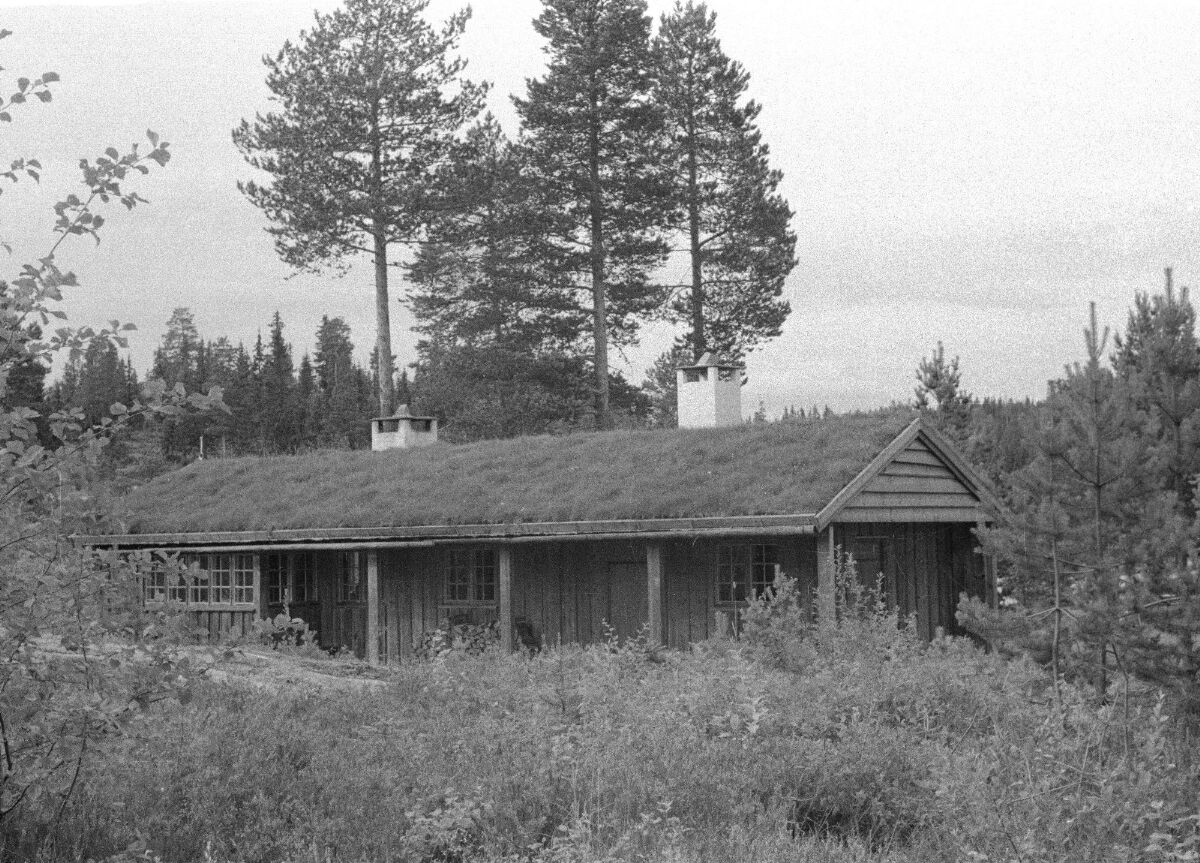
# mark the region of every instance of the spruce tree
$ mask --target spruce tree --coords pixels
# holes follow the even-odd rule
[[[161,379],[170,388],[179,383],[185,383],[194,376],[196,351],[200,338],[192,311],[185,307],[176,307],[167,323],[167,329],[155,353],[150,377]]]
[[[660,156],[664,144],[661,110],[652,97],[653,63],[649,45],[650,23],[644,0],[545,0],[533,27],[545,40],[549,66],[543,78],[528,81],[526,98],[514,100],[525,130],[523,160],[536,188],[536,208],[550,220],[545,236],[551,262],[580,306],[590,314],[596,421],[601,428],[611,427],[608,356],[610,339],[617,344],[634,340],[639,322],[662,304],[662,292],[650,283],[649,274],[665,260],[666,248],[662,231],[670,218],[670,195]]]
[[[369,254],[374,262],[377,332],[376,363],[388,372],[378,376],[379,411],[388,415],[393,407],[389,290],[390,249],[395,245],[418,242],[432,213],[441,208],[435,180],[441,164],[454,149],[456,132],[480,110],[484,88],[460,80],[463,62],[451,56],[469,13],[456,13],[437,31],[422,17],[429,0],[346,0],[345,6],[328,14],[317,13],[314,27],[264,61],[268,69],[267,83],[278,110],[241,123],[232,136],[250,165],[272,177],[269,186],[250,181],[239,187],[270,219],[278,253],[289,265],[312,272],[331,266],[343,271],[350,256]]]
[[[657,70],[656,98],[665,115],[668,145],[662,152],[674,184],[690,266],[690,278],[673,309],[687,322],[694,360],[709,350],[739,359],[763,340],[778,336],[791,307],[782,297],[784,280],[795,265],[795,236],[790,229],[791,208],[777,190],[782,175],[769,167],[767,148],[755,123],[762,107],[746,98],[750,77],[742,66],[725,55],[715,32],[715,15],[703,4],[677,2],[670,14],[663,16],[654,47]]]

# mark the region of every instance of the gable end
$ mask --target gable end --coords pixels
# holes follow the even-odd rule
[[[853,497],[848,501],[838,515],[836,520],[857,522],[932,521],[974,522],[979,519],[980,498],[918,437],[900,452]]]
[[[994,499],[977,479],[977,475],[954,450],[953,446],[918,418],[899,434],[854,480],[849,483],[817,514],[817,529],[821,530],[831,522],[908,522],[976,523],[990,519],[989,511],[994,508]]]

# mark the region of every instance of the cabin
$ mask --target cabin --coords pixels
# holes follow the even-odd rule
[[[212,636],[249,633],[253,619],[287,611],[311,624],[324,647],[348,647],[372,662],[398,662],[414,655],[427,634],[450,623],[495,624],[506,650],[519,643],[588,643],[640,634],[677,649],[712,636],[781,573],[795,578],[814,609],[831,599],[833,550],[853,553],[862,574],[881,577],[888,601],[904,615],[914,614],[921,633],[958,632],[954,612],[960,593],[987,598],[995,593],[990,567],[977,548],[973,530],[997,511],[987,484],[945,437],[917,414],[901,412],[755,424],[740,421],[740,368],[708,356],[678,371],[681,429],[527,437],[456,445],[436,442],[436,420],[401,411],[372,421],[377,450],[204,460],[149,482],[122,499],[113,532],[77,537],[84,544],[126,551],[154,550],[198,566],[200,577],[184,579],[158,571],[146,577],[146,602],[182,604]]]

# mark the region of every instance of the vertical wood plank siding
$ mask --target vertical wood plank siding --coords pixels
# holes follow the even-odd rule
[[[939,628],[950,634],[963,634],[957,623],[954,616],[960,593],[982,597],[986,595],[984,564],[982,556],[976,553],[971,524],[853,523],[838,525],[839,543],[844,550],[853,554],[856,546],[862,548],[864,543],[885,543],[888,550],[884,560],[884,583],[894,585],[896,607],[902,616],[916,615],[918,631],[924,638],[931,638]],[[859,572],[860,579],[868,583],[874,579],[874,573]]]

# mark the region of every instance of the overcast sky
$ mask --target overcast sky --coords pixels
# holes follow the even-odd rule
[[[760,123],[793,210],[799,262],[787,284],[793,311],[781,337],[749,358],[743,410],[828,404],[840,410],[911,399],[915,366],[941,340],[961,361],[965,386],[978,396],[1044,396],[1045,383],[1080,355],[1088,301],[1097,300],[1102,320],[1120,330],[1136,290],[1159,291],[1166,264],[1184,285],[1197,273],[1200,192],[1200,5],[1179,3],[769,2],[765,0],[710,0],[726,52],[751,72],[751,95],[763,105]],[[112,215],[99,247],[83,239],[59,255],[83,282],[65,304],[73,324],[96,324],[114,318],[139,325],[130,347],[135,366],[143,373],[174,306],[192,307],[202,335],[251,342],[278,308],[298,356],[311,348],[321,314],[345,317],[365,360],[373,330],[373,283],[366,264],[344,278],[291,275],[274,253],[264,218],[235,188],[250,173],[229,139],[238,120],[269,108],[261,58],[311,24],[313,7],[332,8],[332,2],[154,2],[107,5],[79,2],[26,6],[0,0],[0,26],[15,32],[0,44],[4,82],[54,69],[61,75],[50,104],[25,105],[4,129],[6,158],[35,154],[46,166],[42,183],[3,188],[0,236],[15,246],[11,266],[49,248],[50,206],[76,182],[75,162],[156,131],[172,144],[173,162],[138,185],[151,205]],[[540,0],[477,0],[463,45],[471,77],[494,81],[490,108],[515,133],[509,96],[542,72],[541,42],[530,27]],[[623,364],[635,382],[672,335],[659,326]],[[394,306],[393,327],[401,362],[413,360],[408,312]],[[434,0],[430,16],[440,20],[461,4]],[[656,17],[670,3],[651,0]]]

